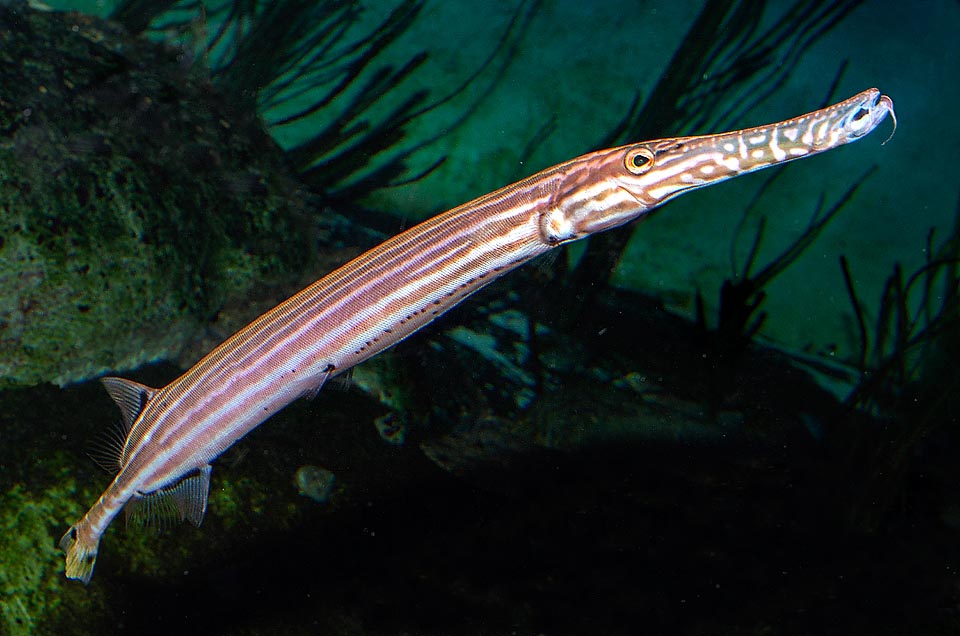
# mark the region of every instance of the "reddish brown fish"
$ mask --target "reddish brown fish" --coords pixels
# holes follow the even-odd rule
[[[483,286],[533,258],[567,242],[628,223],[683,192],[844,145],[873,131],[893,108],[891,99],[870,88],[838,104],[778,123],[722,134],[654,140],[591,153],[561,164],[427,220],[359,256],[261,316],[222,343],[180,377],[159,390],[120,378],[103,378],[106,389],[121,408],[127,432],[116,477],[95,504],[59,541],[66,554],[66,576],[90,582],[102,533],[124,506],[170,513],[199,525],[206,509],[212,460],[259,424],[297,398],[315,395],[327,380],[404,339]]]

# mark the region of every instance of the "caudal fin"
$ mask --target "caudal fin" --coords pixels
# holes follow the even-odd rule
[[[88,584],[92,576],[98,549],[98,542],[85,542],[75,526],[71,526],[69,530],[64,534],[59,543],[59,547],[66,553],[66,560],[65,573],[68,578],[81,580],[84,584]]]

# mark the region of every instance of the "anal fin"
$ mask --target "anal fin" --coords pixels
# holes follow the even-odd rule
[[[173,521],[181,522],[185,520],[197,527],[201,524],[207,505],[212,467],[208,464],[187,475],[172,485],[161,488],[153,492],[138,496],[130,501],[125,508],[127,522],[147,526],[163,527]]]

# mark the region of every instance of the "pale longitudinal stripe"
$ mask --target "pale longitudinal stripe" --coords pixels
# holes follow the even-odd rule
[[[892,101],[872,88],[838,104],[787,121],[730,133],[649,141],[592,153],[553,167],[417,225],[365,253],[278,305],[226,340],[175,381],[158,390],[117,378],[105,379],[105,386],[120,406],[130,427],[120,459],[121,469],[98,501],[60,540],[67,554],[66,575],[87,582],[92,574],[101,534],[123,506],[168,501],[181,517],[199,523],[205,511],[211,461],[250,430],[300,396],[315,394],[325,381],[402,340],[487,283],[558,245],[630,222],[681,193],[771,165],[822,152],[865,136],[893,111]]]

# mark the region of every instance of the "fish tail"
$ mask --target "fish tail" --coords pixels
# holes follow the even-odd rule
[[[99,538],[90,537],[87,533],[80,532],[77,524],[68,529],[59,542],[59,546],[66,554],[66,560],[65,573],[68,578],[80,580],[87,585],[91,579],[98,551]]]

